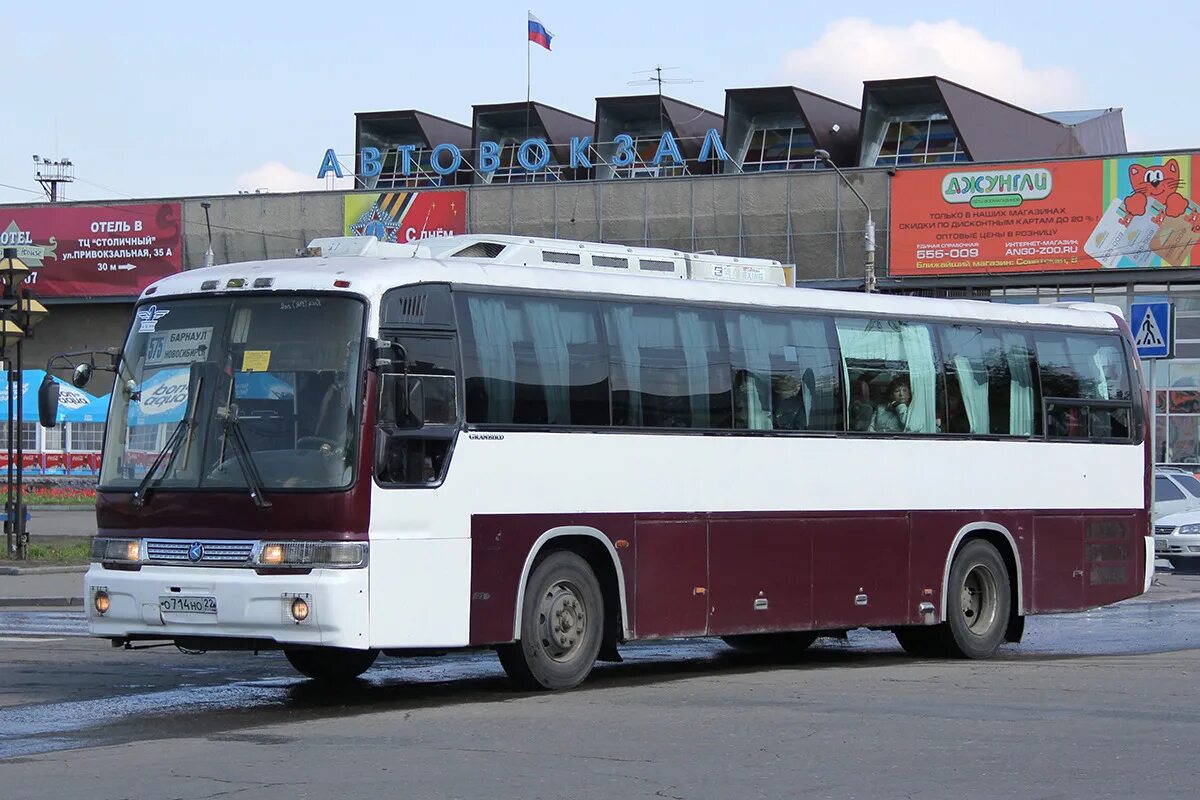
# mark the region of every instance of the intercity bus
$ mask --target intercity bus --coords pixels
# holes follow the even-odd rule
[[[675,637],[720,637],[733,648],[796,653],[818,638],[861,628],[892,631],[905,651],[920,656],[983,658],[1021,638],[1026,615],[1087,609],[1141,594],[1152,576],[1145,396],[1129,333],[1116,308],[1085,304],[1034,306],[793,289],[775,262],[590,243],[475,234],[399,246],[363,239],[316,240],[305,257],[201,268],[160,280],[141,293],[116,369],[99,482],[96,536],[84,589],[89,631],[121,646],[165,641],[188,649],[281,649],[301,674],[330,681],[356,678],[377,659],[461,648],[494,648],[506,672],[522,687],[554,689],[577,686],[599,660],[617,661],[624,642]],[[97,365],[75,356],[77,377]]]

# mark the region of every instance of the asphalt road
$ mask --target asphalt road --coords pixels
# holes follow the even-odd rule
[[[710,640],[636,644],[623,648],[626,663],[601,666],[579,691],[549,695],[512,692],[490,652],[381,662],[347,691],[329,692],[297,678],[278,654],[183,654],[167,648],[128,652],[83,637],[79,612],[0,612],[0,790],[1,798],[290,798],[691,798],[1094,797],[1183,798],[1195,796],[1194,762],[1200,722],[1195,689],[1200,663],[1200,576],[1167,576],[1148,598],[1083,614],[1031,618],[1025,642],[986,662],[920,661],[904,656],[888,633],[854,632],[848,642],[823,640],[801,660],[783,662],[743,657]]]

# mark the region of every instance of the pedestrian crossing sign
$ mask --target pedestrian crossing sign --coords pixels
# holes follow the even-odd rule
[[[1173,355],[1172,307],[1169,302],[1131,303],[1130,323],[1139,358],[1143,360],[1169,358]]]

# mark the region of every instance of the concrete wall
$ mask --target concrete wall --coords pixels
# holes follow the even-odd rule
[[[861,278],[863,271],[863,234],[867,217],[861,204],[833,171],[794,173],[461,187],[469,192],[468,223],[470,232],[516,234],[614,242],[777,259],[797,266],[797,279]],[[208,197],[215,264],[290,257],[314,237],[343,235],[343,191]],[[53,351],[120,345],[133,306],[128,303],[50,303],[51,314],[30,344],[25,358],[30,367]],[[848,172],[848,178],[871,206],[877,227],[877,274],[886,276],[889,176],[883,169]],[[182,198],[183,262],[186,269],[202,266],[209,238],[201,198]]]

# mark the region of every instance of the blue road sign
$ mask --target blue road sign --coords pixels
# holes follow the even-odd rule
[[[1172,308],[1170,302],[1131,303],[1130,324],[1139,357],[1144,360],[1170,358],[1173,354]]]

